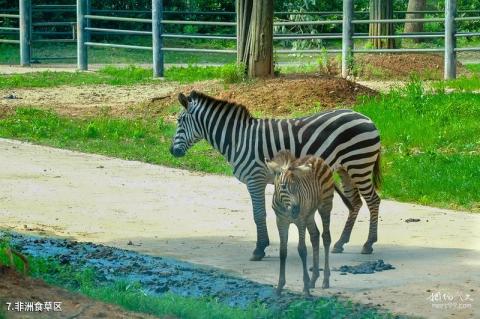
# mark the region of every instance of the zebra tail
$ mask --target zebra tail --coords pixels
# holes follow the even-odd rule
[[[353,209],[353,207],[350,201],[343,193],[334,182],[334,186],[335,190],[341,198],[344,203],[351,212]]]
[[[382,183],[381,161],[381,151],[379,151],[377,158],[374,164],[372,178],[373,176],[373,182],[375,189],[379,189]]]

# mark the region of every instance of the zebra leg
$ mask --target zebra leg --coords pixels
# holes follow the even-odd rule
[[[314,213],[311,218],[307,221],[307,228],[309,233],[312,246],[313,254],[313,265],[312,276],[310,280],[310,288],[315,288],[315,285],[319,275],[319,231],[315,222],[314,217]]]
[[[260,261],[265,255],[265,249],[269,244],[269,238],[266,223],[265,195],[266,184],[264,178],[257,179],[253,178],[247,182],[247,188],[251,197],[252,204],[253,208],[253,215],[257,230],[257,240],[256,247],[252,254],[251,261]]]
[[[286,282],[285,275],[285,267],[287,255],[288,234],[289,228],[289,222],[281,218],[277,217],[276,221],[280,239],[280,268],[278,284],[276,292],[278,296],[280,295],[284,286]]]
[[[380,199],[372,184],[368,189],[359,189],[366,202],[370,212],[370,221],[368,238],[362,249],[361,254],[372,254],[373,250],[372,246],[377,240],[378,216],[380,203]]]
[[[307,250],[305,242],[305,238],[306,228],[305,223],[302,221],[297,224],[299,234],[298,251],[300,257],[302,262],[303,271],[304,293],[306,296],[310,296],[310,290],[309,292],[310,284],[310,278],[308,273],[307,264]]]
[[[339,240],[335,243],[331,253],[339,253],[343,252],[343,245],[349,242],[350,236],[357,217],[359,211],[362,205],[362,202],[358,190],[354,185],[350,177],[347,172],[343,169],[339,169],[338,173],[341,178],[343,187],[343,191],[345,195],[350,201],[353,207],[353,210],[349,211],[349,215]]]
[[[322,220],[322,227],[323,229],[322,236],[324,248],[324,277],[322,285],[323,289],[329,288],[330,269],[329,266],[329,253],[331,241],[330,228],[330,219],[332,207],[332,202],[333,198],[329,202],[323,205],[319,210],[320,215]]]

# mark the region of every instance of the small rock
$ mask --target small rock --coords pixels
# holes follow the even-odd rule
[[[21,98],[14,94],[10,94],[3,97],[5,99],[21,99]]]
[[[128,241],[127,245],[133,246],[133,242],[131,240],[129,241]]]
[[[420,219],[416,218],[409,218],[404,221],[407,223],[416,222],[420,222]]]

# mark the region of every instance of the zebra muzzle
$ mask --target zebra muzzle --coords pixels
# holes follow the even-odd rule
[[[180,148],[176,147],[173,147],[173,145],[170,149],[170,153],[175,157],[181,157],[185,155],[185,151]]]

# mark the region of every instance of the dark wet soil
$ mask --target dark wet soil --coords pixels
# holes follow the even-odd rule
[[[79,270],[90,269],[94,271],[96,284],[101,285],[120,281],[140,284],[142,290],[145,294],[159,296],[166,293],[170,293],[187,297],[200,297],[213,298],[223,303],[233,307],[245,308],[251,305],[260,303],[273,310],[283,310],[295,301],[307,299],[302,294],[285,291],[280,297],[275,294],[274,286],[259,283],[233,276],[217,269],[202,266],[169,258],[144,255],[131,251],[88,242],[79,242],[55,238],[50,238],[0,231],[0,239],[8,238],[11,245],[23,254],[35,257],[48,258]],[[368,262],[355,266],[343,266],[339,269],[333,269],[344,273],[348,272],[356,274],[361,273],[370,273],[394,268],[381,260]],[[333,296],[307,298],[311,300],[319,298],[334,302],[339,298]]]
[[[386,263],[381,259],[375,261],[369,261],[358,264],[353,266],[343,265],[337,269],[339,270],[341,275],[346,275],[347,273],[356,274],[371,274],[382,271],[387,270],[396,269],[390,264]]]
[[[161,295],[168,292],[181,296],[214,298],[230,306],[245,307],[258,302],[276,309],[281,309],[289,305],[292,301],[304,299],[303,295],[287,292],[280,297],[276,296],[273,286],[262,284],[230,275],[218,270],[168,258],[143,255],[135,252],[92,243],[88,243],[23,235],[15,233],[8,233],[11,244],[24,254],[36,257],[56,259],[60,264],[72,266],[79,270],[88,268],[93,269],[96,275],[96,280],[99,284],[120,281],[135,282],[140,283],[144,292],[151,295]],[[0,239],[7,234],[0,231]]]

